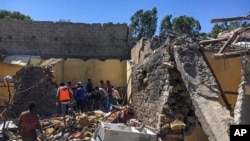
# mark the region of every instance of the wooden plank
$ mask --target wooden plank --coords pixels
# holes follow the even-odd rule
[[[212,19],[211,22],[211,23],[215,23],[224,22],[231,21],[244,20],[250,20],[250,17],[241,17],[239,16],[237,17],[223,18]]]
[[[204,40],[200,41],[199,44],[213,43],[224,41],[228,39],[229,38],[222,38],[218,39]]]
[[[235,37],[236,36],[238,35],[235,35],[239,33],[236,32],[232,37],[228,38],[228,39],[225,44],[224,44],[222,48],[221,47],[218,53],[222,53],[230,43]]]
[[[224,51],[226,48],[232,41],[234,39],[241,33],[245,31],[250,29],[250,27],[245,27],[235,32],[226,42],[223,46],[224,47],[220,48],[219,53],[218,51],[219,54],[223,52],[224,52]]]
[[[245,50],[241,51],[232,52],[224,53],[217,53],[212,55],[212,58],[215,59],[219,59],[230,58],[239,57],[243,55],[249,55],[250,54],[250,50]]]

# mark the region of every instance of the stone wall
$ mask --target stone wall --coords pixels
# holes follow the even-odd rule
[[[59,22],[40,21],[32,22],[23,21],[15,20],[5,20],[1,19],[0,22],[0,54],[5,55],[19,54],[22,55],[34,55],[41,56],[45,58],[59,57],[60,58],[71,58],[94,59],[130,59],[130,48],[128,44],[128,39],[130,39],[130,28],[125,24],[114,24],[110,23],[104,24],[89,24],[81,23]]]
[[[29,101],[32,101],[36,103],[37,111],[40,115],[48,116],[56,113],[57,112],[57,108],[55,104],[56,102],[56,94],[57,88],[56,84],[52,82],[52,74],[51,69],[47,67],[35,66],[27,66],[25,67],[24,67],[13,76],[14,82],[14,87],[16,91],[15,90],[13,105],[11,110],[16,114],[18,115],[23,111],[28,109],[27,105]]]
[[[144,61],[134,65],[132,74],[132,102],[136,110],[137,118],[142,120],[146,125],[151,127],[158,131],[158,134],[163,138],[170,140],[184,140],[183,132],[184,134],[184,129],[188,130],[189,126],[196,122],[196,118],[194,114],[194,111],[191,100],[189,95],[178,71],[174,67],[173,57],[168,51],[168,47],[163,46],[153,51],[155,52],[150,55],[151,56],[145,57]]]

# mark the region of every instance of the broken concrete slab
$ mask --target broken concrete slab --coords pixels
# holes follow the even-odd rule
[[[176,66],[181,75],[182,78],[185,83],[186,87],[190,94],[193,104],[195,108],[195,113],[203,127],[204,132],[206,133],[210,141],[229,141],[229,125],[233,123],[233,119],[230,115],[230,113],[227,109],[222,107],[222,106],[218,101],[218,96],[220,95],[217,85],[211,85],[211,84],[216,84],[216,81],[212,73],[208,68],[209,68],[205,62],[204,58],[199,50],[199,46],[198,43],[195,50],[193,44],[191,49],[185,43],[181,45],[173,45],[173,50],[174,58],[176,62]]]
[[[250,124],[250,118],[249,120],[250,114],[249,110],[250,108],[250,97],[249,92],[250,92],[249,88],[250,76],[249,78],[250,66],[249,59],[247,56],[242,58],[242,71],[241,69],[242,77],[242,81],[239,87],[239,92],[236,103],[234,111],[234,118],[235,124]]]

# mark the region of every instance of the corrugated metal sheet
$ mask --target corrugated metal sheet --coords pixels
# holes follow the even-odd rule
[[[27,64],[31,64],[36,65],[40,64],[41,60],[42,59],[38,56],[22,55],[12,55],[10,56],[6,56],[3,61],[4,63],[9,64],[13,64],[17,65],[26,66]]]

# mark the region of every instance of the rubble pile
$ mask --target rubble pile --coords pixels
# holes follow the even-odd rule
[[[118,106],[114,105],[111,112],[105,114],[102,110],[90,111],[85,113],[81,113],[69,112],[66,118],[66,123],[63,122],[63,117],[57,114],[49,118],[39,120],[41,124],[43,131],[43,135],[37,130],[39,140],[47,140],[52,141],[56,140],[75,141],[75,140],[84,141],[95,140],[92,138],[96,137],[97,132],[100,128],[100,124],[105,122],[106,123],[115,124],[113,125],[119,124],[124,126],[131,127],[144,128],[145,127],[142,121],[135,119],[135,113],[134,109],[129,106]],[[12,119],[11,122],[14,126],[10,127],[10,126],[3,131],[3,135],[4,139],[11,140],[21,140],[21,136],[18,134],[17,130],[18,119]],[[7,126],[10,123],[6,123]]]
[[[63,119],[63,117],[55,115],[54,117],[49,118],[40,120],[44,133],[43,138],[45,140],[51,140],[49,141],[58,140],[72,140],[76,139],[84,141],[89,141],[97,129],[98,128],[98,124],[102,122],[104,118],[104,113],[101,111],[92,111],[94,112],[89,112],[80,114],[76,114],[75,116],[71,115],[67,115],[66,118],[66,124],[64,124]],[[17,127],[16,125],[16,128],[11,130],[6,130],[4,134],[8,139],[13,140],[21,140],[21,138],[17,133]],[[37,131],[40,141],[42,137],[41,133]],[[15,119],[15,124],[17,125],[17,119],[16,121]]]
[[[48,140],[59,140],[57,139],[70,140],[75,139],[90,140],[97,128],[99,123],[103,121],[103,112],[99,111],[95,111],[97,112],[92,112],[80,114],[77,114],[75,118],[71,116],[67,116],[66,121],[66,125],[64,125],[62,117],[57,117],[50,119],[42,120],[41,123],[45,132],[45,138]]]

